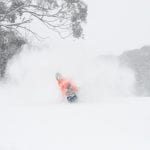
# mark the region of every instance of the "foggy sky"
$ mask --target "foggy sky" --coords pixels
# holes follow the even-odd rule
[[[57,33],[53,33],[53,32],[48,30],[44,27],[40,25],[34,24],[30,27],[33,27],[35,31],[38,31],[41,35],[50,37],[46,40],[52,48],[71,49],[84,49],[94,51],[98,51],[105,54],[121,53],[123,51],[136,48],[139,48],[145,45],[150,45],[150,10],[149,8],[150,4],[150,0],[84,0],[88,5],[88,14],[87,23],[84,27],[85,39],[83,40],[78,40],[68,39],[64,40],[60,39]],[[58,44],[59,41],[59,46]]]

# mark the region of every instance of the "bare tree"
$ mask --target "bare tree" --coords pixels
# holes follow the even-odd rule
[[[83,30],[81,24],[86,21],[87,13],[87,5],[83,2],[80,0],[0,0],[0,27],[4,30],[10,30],[15,32],[19,32],[21,28],[22,29],[30,32],[36,36],[38,35],[25,25],[30,23],[35,19],[36,19],[40,21],[48,28],[59,33],[59,34],[62,38],[66,37],[70,35],[73,35],[73,37],[78,38],[82,37],[83,33]]]

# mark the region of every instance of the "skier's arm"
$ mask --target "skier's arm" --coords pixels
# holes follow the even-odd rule
[[[76,85],[72,84],[72,87],[75,92],[78,92],[78,87]]]

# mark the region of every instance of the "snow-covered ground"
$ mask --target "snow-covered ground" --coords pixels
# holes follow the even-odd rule
[[[149,98],[138,98],[134,97],[134,74],[130,69],[119,67],[117,60],[109,62],[99,60],[99,54],[90,55],[87,51],[58,50],[44,49],[40,51],[34,48],[34,51],[26,47],[22,53],[11,61],[8,66],[7,75],[8,79],[1,84],[0,89],[0,121],[0,150],[83,150],[150,150],[150,105]],[[69,104],[62,98],[55,79],[55,74],[58,70],[64,75],[76,82],[80,89],[79,98],[80,96],[79,102],[75,104]]]
[[[149,150],[150,148],[150,109],[150,103],[145,103],[141,102],[137,103],[135,102],[133,103],[116,104],[108,103],[98,103],[94,104],[88,103],[81,103],[72,105],[68,104],[46,105],[14,106],[10,106],[6,109],[0,109],[1,124],[0,125],[0,149],[3,150],[50,150],[48,149],[57,150],[71,150],[92,150],[90,149],[98,150],[100,149],[105,150]]]

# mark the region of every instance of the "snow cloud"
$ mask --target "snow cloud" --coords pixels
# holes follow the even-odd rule
[[[41,104],[56,103],[63,102],[64,100],[61,95],[55,79],[55,73],[60,72],[66,77],[74,81],[78,86],[80,90],[79,94],[79,98],[81,102],[85,102],[102,101],[102,97],[124,97],[133,96],[134,90],[134,75],[131,70],[126,68],[122,68],[119,64],[117,59],[106,59],[104,55],[103,58],[99,58],[99,53],[91,55],[88,51],[82,50],[72,50],[50,49],[43,46],[42,51],[40,46],[39,48],[31,47],[33,48],[25,47],[23,51],[17,56],[12,60],[9,63],[7,71],[7,81],[0,86],[1,90],[0,90],[2,98],[7,100],[11,104],[17,103],[18,104]]]

